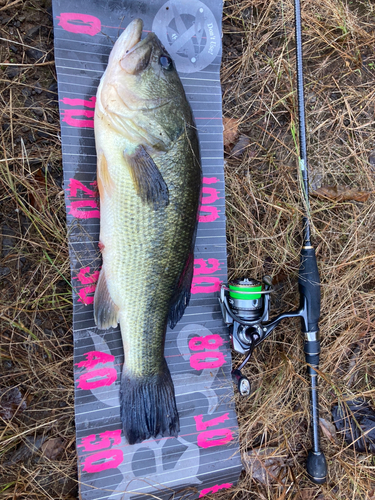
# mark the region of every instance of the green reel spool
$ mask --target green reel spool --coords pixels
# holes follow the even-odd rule
[[[247,300],[256,300],[261,298],[261,293],[255,293],[262,291],[262,285],[259,281],[252,279],[246,279],[236,280],[228,283],[229,290],[229,294],[230,298],[234,299]]]

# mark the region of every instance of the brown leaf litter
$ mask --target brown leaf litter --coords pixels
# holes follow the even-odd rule
[[[372,193],[365,191],[361,191],[355,188],[350,188],[346,186],[340,185],[334,186],[323,186],[311,192],[311,195],[321,199],[327,199],[335,201],[354,201],[363,202],[367,201],[369,197]]]

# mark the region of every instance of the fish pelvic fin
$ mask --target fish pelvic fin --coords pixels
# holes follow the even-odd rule
[[[108,288],[104,266],[100,273],[98,282],[95,290],[94,301],[94,319],[98,329],[105,330],[111,327],[115,328],[118,324],[119,310],[118,306],[115,305],[111,297]]]
[[[185,310],[189,303],[191,294],[191,286],[194,268],[194,255],[192,251],[189,254],[182,272],[177,283],[176,288],[171,300],[168,317],[168,325],[173,329],[183,316]]]
[[[143,376],[137,376],[130,374],[124,365],[121,381],[120,390],[120,411],[123,431],[128,443],[132,445],[143,441],[150,438],[155,438],[159,435],[163,437],[172,436],[176,438],[180,430],[179,417],[175,400],[174,385],[166,362],[164,358],[161,372],[155,375]]]
[[[130,155],[125,152],[123,154],[126,162],[130,169],[131,174],[138,196],[141,198],[142,202],[152,205],[155,210],[168,205],[169,201],[169,195],[168,188],[157,166],[154,161],[142,145],[139,145],[134,153]]]

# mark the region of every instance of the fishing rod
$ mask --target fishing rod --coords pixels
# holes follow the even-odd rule
[[[327,465],[325,457],[320,448],[319,431],[319,416],[317,371],[319,367],[320,347],[319,331],[320,305],[320,280],[315,251],[311,243],[308,166],[306,140],[306,126],[305,117],[301,14],[300,0],[294,0],[298,110],[299,132],[299,166],[302,183],[304,214],[303,219],[303,241],[300,256],[300,264],[298,278],[300,305],[296,311],[285,312],[269,321],[270,294],[273,290],[271,277],[267,276],[263,277],[263,282],[247,278],[233,281],[221,287],[219,302],[225,323],[230,327],[232,344],[235,351],[245,355],[245,359],[238,368],[231,371],[241,396],[248,396],[251,391],[250,381],[243,375],[242,370],[250,358],[254,349],[269,336],[283,318],[301,317],[301,329],[304,336],[304,351],[310,383],[310,395],[312,438],[312,448],[308,454],[306,466],[308,475],[315,484],[325,484],[327,475]]]

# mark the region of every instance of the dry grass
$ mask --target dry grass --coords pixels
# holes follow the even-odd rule
[[[0,394],[2,401],[0,412],[0,498],[50,499],[67,498],[71,491],[75,497],[76,470],[73,398],[72,353],[72,307],[68,250],[66,240],[65,209],[62,182],[61,147],[59,137],[59,117],[56,94],[47,91],[55,79],[54,66],[50,64],[42,66],[23,66],[20,74],[12,74],[13,66],[2,65],[0,72],[0,172],[1,238],[0,259],[1,285],[0,308],[1,334],[1,371]],[[28,2],[0,13],[3,17],[0,29],[3,40],[0,46],[0,61],[12,64],[26,64],[30,62],[25,53],[29,46],[39,45],[46,59],[53,49],[52,18],[47,13],[42,2]],[[36,26],[40,26],[40,30],[32,35],[32,39],[24,43],[27,32]],[[46,452],[46,446],[52,446],[54,453]],[[24,20],[16,24],[23,15]]]
[[[1,391],[18,388],[22,398],[12,406],[13,417],[0,422],[1,455],[0,476],[1,499],[50,499],[75,497],[76,472],[74,438],[71,315],[70,275],[66,239],[58,113],[54,96],[46,91],[55,78],[52,64],[24,68],[22,73],[11,78],[6,65],[1,68],[0,83],[0,167],[2,228],[0,317],[1,321]],[[273,314],[297,305],[297,275],[301,235],[301,203],[296,171],[297,155],[295,133],[297,126],[293,17],[293,4],[289,1],[228,0],[224,6],[224,54],[222,72],[224,115],[240,120],[240,133],[248,137],[249,145],[240,159],[227,155],[226,171],[229,267],[230,277],[273,275],[277,291],[273,300]],[[336,0],[303,0],[303,10],[306,99],[310,168],[313,187],[338,184],[374,193],[374,162],[370,158],[375,146],[375,8],[372,0],[347,2]],[[278,459],[284,477],[275,477],[265,485],[244,473],[238,486],[214,496],[219,499],[371,500],[375,486],[374,457],[352,451],[337,434],[330,439],[328,433],[321,440],[330,467],[328,484],[317,488],[305,478],[304,462],[310,446],[308,392],[299,323],[292,321],[283,323],[256,353],[246,369],[254,390],[249,400],[237,400],[243,457],[255,447]],[[322,283],[322,311],[321,416],[329,422],[331,406],[339,400],[361,396],[374,401],[374,345],[372,332],[374,322],[375,198],[373,193],[365,203],[311,199],[311,211]],[[12,24],[20,13],[16,8],[5,13],[11,20],[1,25],[1,37],[20,43],[18,52],[13,54],[8,41],[0,47],[0,60],[28,64],[22,40],[26,31],[36,24],[44,26],[39,35],[46,57],[52,51],[52,20],[46,13],[43,2],[22,0],[18,6],[27,10],[27,18],[19,29]],[[42,441],[59,437],[62,450],[53,458],[47,458]],[[28,95],[38,82],[43,92]],[[41,117],[32,110],[36,107],[44,109]]]
[[[274,314],[298,304],[297,277],[301,239],[301,199],[297,173],[297,150],[294,130],[298,127],[296,94],[293,2],[238,2],[234,1],[224,3],[224,56],[222,72],[225,116],[240,120],[240,131],[249,138],[249,145],[241,159],[227,157],[226,173],[229,271],[231,277],[273,275],[277,289],[274,299]],[[375,145],[375,59],[373,50],[375,39],[375,8],[371,2],[342,2],[338,0],[305,1],[303,5],[305,87],[311,184],[315,189],[323,185],[343,185],[374,193],[374,165],[368,160]],[[223,498],[312,499],[369,499],[375,486],[374,457],[354,452],[337,436],[322,438],[322,446],[329,464],[329,480],[324,487],[315,487],[304,477],[304,462],[310,445],[308,393],[299,322],[291,321],[281,325],[257,352],[245,371],[253,383],[254,391],[250,400],[237,400],[243,456],[256,447],[271,449],[273,455],[282,457],[284,479],[275,479],[266,487],[245,474],[235,492],[221,494]],[[322,302],[321,417],[331,422],[331,405],[346,398],[362,396],[374,402],[374,345],[372,332],[375,315],[374,269],[375,253],[375,208],[373,195],[364,203],[311,199],[311,213],[322,284]]]

